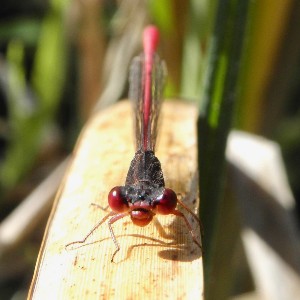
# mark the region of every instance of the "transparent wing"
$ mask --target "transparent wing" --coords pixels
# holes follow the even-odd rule
[[[143,126],[142,122],[143,118],[143,113],[142,115],[143,110],[142,103],[144,86],[143,88],[143,56],[141,55],[134,58],[131,64],[129,78],[129,98],[133,105],[134,114],[135,122],[135,132],[136,150],[140,149],[141,145]]]
[[[161,106],[166,75],[166,69],[164,61],[160,60],[159,55],[154,54],[151,74],[150,95],[151,100],[149,114],[145,112],[145,105],[144,101],[145,95],[145,76],[146,78],[145,69],[145,62],[144,55],[142,54],[139,56],[134,58],[131,65],[129,80],[130,85],[129,90],[129,97],[133,104],[135,117],[136,148],[136,150],[144,149],[144,151],[150,150],[154,153],[158,127],[158,120]],[[150,120],[148,122],[144,119]]]

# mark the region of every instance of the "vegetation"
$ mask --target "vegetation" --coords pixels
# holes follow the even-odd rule
[[[0,127],[0,221],[19,205],[26,196],[71,150],[82,125],[96,107],[108,105],[127,95],[126,74],[131,57],[137,52],[140,46],[137,40],[144,25],[153,21],[161,30],[161,55],[166,61],[169,75],[165,94],[195,101],[199,107],[199,163],[201,178],[202,217],[207,237],[211,236],[217,219],[211,219],[223,198],[226,138],[232,126],[279,141],[283,149],[293,190],[298,201],[300,196],[299,172],[300,158],[299,153],[300,143],[299,86],[298,82],[300,57],[299,26],[300,5],[295,1],[269,1],[206,0],[174,1],[169,0],[129,1],[102,1],[60,0],[38,1],[30,0],[21,4],[16,1],[8,2],[2,6],[0,14]],[[18,261],[18,266],[10,269],[4,264],[4,273],[0,274],[0,298],[11,297],[16,290],[25,293],[39,246],[42,231],[34,234],[11,253],[9,262]],[[210,253],[211,241],[208,237],[204,245],[206,252]]]

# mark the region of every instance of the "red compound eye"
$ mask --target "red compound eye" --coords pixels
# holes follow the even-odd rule
[[[110,207],[114,212],[118,212],[119,213],[128,211],[128,204],[127,200],[123,194],[121,192],[121,187],[117,186],[118,187],[115,187],[109,192],[108,197],[108,202]]]
[[[159,214],[166,215],[171,213],[175,210],[177,203],[177,198],[176,194],[172,189],[166,188],[164,191],[164,193],[156,199],[156,213]]]

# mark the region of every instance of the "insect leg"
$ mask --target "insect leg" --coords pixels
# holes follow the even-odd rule
[[[190,233],[192,237],[194,242],[198,245],[201,250],[202,250],[202,246],[201,245],[197,240],[196,236],[193,229],[192,228],[191,224],[189,222],[183,213],[177,210],[175,210],[171,213],[173,214],[182,218],[183,218]]]
[[[128,215],[128,212],[124,212],[126,213],[120,213],[115,215],[109,220],[108,224],[111,235],[111,237],[115,245],[116,249],[112,256],[111,261],[112,263],[116,254],[120,249],[119,243],[118,242],[113,230],[112,225],[114,223],[119,220]]]
[[[85,242],[92,233],[100,226],[111,216],[112,216],[116,214],[113,212],[111,212],[108,214],[99,221],[89,232],[82,240],[75,241],[67,244],[66,246],[65,244],[65,249],[69,249],[67,248],[72,245],[79,243],[77,244],[85,243]]]
[[[97,208],[99,208],[104,211],[107,211],[109,207],[109,205],[108,205],[105,207],[102,206],[96,203],[91,203],[91,205]]]
[[[177,200],[178,204],[191,214],[195,220],[199,223],[201,234],[202,238],[204,236],[204,232],[202,223],[199,217],[190,209],[180,200],[177,197]]]

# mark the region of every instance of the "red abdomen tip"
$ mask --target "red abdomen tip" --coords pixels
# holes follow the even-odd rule
[[[157,27],[153,25],[149,25],[144,29],[143,36],[143,41],[144,51],[146,55],[151,54],[152,54],[156,51],[159,41],[159,31]]]

